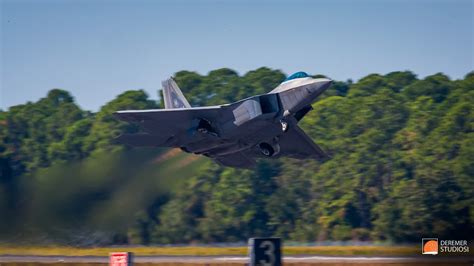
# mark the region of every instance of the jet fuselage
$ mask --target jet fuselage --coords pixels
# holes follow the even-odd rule
[[[265,155],[277,155],[279,150],[278,143],[278,136],[284,133],[291,127],[295,125],[312,109],[311,105],[321,93],[325,91],[330,85],[332,81],[330,79],[305,77],[286,81],[267,94],[254,96],[239,101],[225,106],[224,108],[234,108],[232,117],[220,127],[216,127],[206,121],[198,131],[206,134],[210,134],[215,137],[214,141],[205,143],[195,140],[181,147],[184,151],[209,156],[219,156],[230,154],[256,146],[260,148]]]

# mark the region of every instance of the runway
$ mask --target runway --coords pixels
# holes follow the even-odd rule
[[[320,264],[322,263],[330,265],[351,264],[368,265],[389,264],[393,265],[416,264],[425,264],[429,265],[433,264],[440,265],[444,264],[449,265],[474,265],[474,256],[466,257],[421,256],[405,257],[391,257],[351,256],[324,256],[302,255],[296,256],[283,256],[283,263],[298,265],[303,264],[307,265],[314,264]],[[247,256],[137,256],[133,258],[135,263],[143,263],[160,264],[164,263],[203,264],[244,264],[249,262]],[[45,264],[52,263],[109,263],[108,256],[45,256],[13,255],[0,255],[0,264],[13,263],[41,263]]]

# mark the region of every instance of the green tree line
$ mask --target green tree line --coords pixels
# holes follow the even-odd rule
[[[474,111],[474,71],[462,79],[452,80],[441,72],[419,80],[413,72],[403,71],[384,75],[372,74],[357,81],[338,81],[313,105],[314,109],[300,123],[304,130],[332,156],[325,162],[287,159],[260,160],[255,171],[222,167],[207,159],[165,149],[134,149],[118,144],[113,139],[121,133],[141,130],[136,126],[118,121],[112,114],[115,110],[162,108],[162,102],[153,100],[142,90],[126,91],[106,104],[96,113],[82,110],[67,91],[55,88],[39,101],[11,107],[6,111],[0,111],[0,241],[47,241],[80,244],[104,244],[121,243],[146,244],[237,242],[255,236],[280,236],[287,240],[304,241],[335,240],[381,240],[397,242],[419,241],[420,237],[461,238],[474,235]],[[228,68],[214,70],[205,75],[183,70],[175,74],[175,79],[193,106],[219,104],[270,91],[286,78],[281,71],[263,67],[241,75]]]

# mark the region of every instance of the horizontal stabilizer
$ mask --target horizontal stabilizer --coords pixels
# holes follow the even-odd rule
[[[118,137],[114,139],[120,143],[132,146],[139,147],[151,146],[152,147],[161,147],[166,146],[167,137],[163,137],[154,135],[146,134],[123,134]]]
[[[238,152],[230,154],[223,156],[212,158],[220,164],[224,166],[234,167],[241,168],[245,168],[250,169],[255,168],[256,164],[256,162],[254,158],[250,158],[245,155],[245,154],[241,152]]]

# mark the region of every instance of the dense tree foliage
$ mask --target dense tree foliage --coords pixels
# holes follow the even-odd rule
[[[105,105],[96,114],[81,110],[67,91],[55,89],[38,102],[15,106],[0,113],[0,231],[5,239],[21,236],[27,238],[38,234],[27,230],[41,223],[37,230],[52,234],[56,240],[64,236],[44,229],[52,226],[71,234],[81,230],[89,237],[77,241],[83,245],[95,237],[104,243],[119,243],[152,244],[243,241],[248,237],[274,235],[298,241],[339,240],[387,240],[396,242],[417,241],[422,237],[461,238],[474,235],[474,114],[474,72],[459,80],[453,80],[441,73],[419,79],[411,71],[373,74],[356,81],[337,82],[313,105],[314,109],[301,121],[301,125],[332,157],[324,162],[288,159],[259,161],[257,170],[245,170],[221,167],[210,160],[172,151],[133,150],[115,143],[113,138],[121,132],[136,132],[136,126],[117,121],[112,115],[114,110],[159,108],[163,104],[150,100],[143,91],[127,91]],[[193,106],[219,104],[270,91],[286,78],[282,72],[263,67],[241,76],[233,70],[225,68],[212,71],[205,75],[182,70],[174,75],[176,80]],[[110,233],[102,237],[96,237],[106,231]]]

